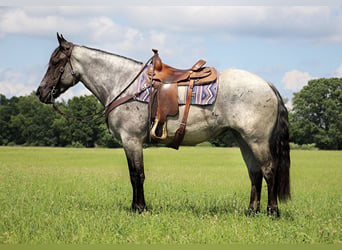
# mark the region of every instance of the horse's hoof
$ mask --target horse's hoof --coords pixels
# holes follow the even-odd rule
[[[272,217],[279,218],[280,216],[279,210],[278,207],[267,207],[267,216]]]
[[[258,213],[260,212],[260,207],[254,208],[253,206],[249,206],[249,207],[246,213],[247,216],[253,216]]]
[[[147,209],[145,205],[142,205],[132,204],[131,208],[131,212],[133,213],[137,213],[141,214],[142,212],[147,211]]]

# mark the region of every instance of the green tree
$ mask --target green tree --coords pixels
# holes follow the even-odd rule
[[[0,134],[0,145],[6,145],[10,142],[15,140],[14,139],[15,134],[13,134],[10,125],[11,116],[12,116],[18,113],[18,111],[16,105],[18,98],[16,97],[12,97],[11,99],[7,99],[5,96],[0,94],[0,129],[1,127]]]
[[[8,124],[11,134],[10,140],[16,144],[20,145],[25,144],[25,145],[42,146],[55,146],[56,143],[53,130],[51,126],[53,121],[56,116],[55,112],[49,107],[40,103],[36,96],[32,93],[31,95],[19,97],[15,103],[14,106],[15,113],[11,114]]]
[[[89,117],[85,121],[72,118],[65,120],[65,118],[61,118],[55,121],[53,125],[54,129],[58,132],[58,139],[61,146],[65,146],[69,144],[76,146],[93,147],[100,144],[104,133],[104,129],[101,125],[104,123],[104,119],[92,119],[92,115],[101,110],[102,108],[101,104],[98,102],[94,96],[83,96],[79,97],[75,97],[68,101],[67,105],[62,105],[67,108],[66,113],[69,113],[76,117]]]
[[[342,149],[342,78],[323,79],[310,80],[308,84],[299,92],[294,94],[293,103],[293,108],[290,113],[290,136],[292,141],[298,144],[307,144],[314,143],[321,149]]]

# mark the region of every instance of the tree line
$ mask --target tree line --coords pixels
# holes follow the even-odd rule
[[[64,147],[68,146],[75,147],[93,147],[97,146],[108,147],[120,147],[120,143],[114,140],[108,132],[105,122],[103,118],[91,120],[84,122],[74,119],[67,119],[58,113],[49,105],[42,104],[34,94],[27,96],[13,97],[9,99],[0,94],[0,125],[1,129],[0,136],[0,145],[14,145],[37,146],[55,146]],[[58,105],[63,110],[79,117],[89,116],[102,109],[102,105],[98,102],[94,96],[84,96],[80,97],[75,97],[66,102],[59,102]]]
[[[108,131],[104,118],[91,120],[86,122],[82,122],[75,119],[68,119],[54,111],[52,107],[41,103],[33,92],[32,95],[8,98],[0,93],[0,145],[9,145],[79,147],[121,147],[120,143],[111,137]],[[326,79],[322,78],[309,81],[307,85],[300,91],[294,94],[292,102],[292,106],[289,110],[290,134],[290,141],[298,145],[309,144],[314,144],[321,149],[327,149],[342,150],[342,78],[334,78]],[[94,96],[82,96],[72,98],[66,102],[64,101],[58,103],[61,109],[76,116],[82,117],[89,116],[101,110],[102,106]],[[224,147],[237,145],[231,133],[227,132],[219,137],[210,141],[211,145]]]

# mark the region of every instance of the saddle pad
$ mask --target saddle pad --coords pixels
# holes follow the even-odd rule
[[[203,105],[210,105],[214,103],[216,99],[218,88],[218,78],[216,81],[210,84],[204,85],[198,85],[194,86],[191,100],[190,104]],[[188,86],[178,86],[178,103],[183,106],[186,102],[188,89]],[[147,76],[147,68],[143,72],[138,80],[138,84],[136,90],[137,93],[147,86],[146,82]],[[137,96],[136,100],[144,102],[149,102],[150,98],[150,93],[151,89],[149,88]]]

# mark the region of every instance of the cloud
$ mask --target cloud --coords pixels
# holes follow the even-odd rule
[[[11,8],[5,8],[0,11],[0,37],[5,35],[14,34],[36,36],[42,37],[50,35],[52,30],[54,31],[58,30],[62,27],[67,27],[71,31],[75,31],[82,28],[78,20],[72,19],[66,17],[53,15],[32,15],[24,9],[18,8],[13,9]]]
[[[342,27],[338,24],[342,22],[341,9],[325,6],[157,6],[152,8],[145,6],[139,6],[135,7],[125,7],[116,14],[134,23],[140,28],[149,28],[165,30],[176,33],[180,32],[201,35],[205,35],[224,36],[232,38],[246,37],[255,38],[281,40],[287,39],[311,41],[315,43],[326,42],[337,42],[342,41]]]
[[[120,21],[110,16],[110,12],[111,8],[96,7],[92,8],[88,7],[81,7],[70,6],[66,7],[59,7],[55,8],[47,7],[0,8],[0,39],[10,35],[22,35],[34,37],[54,38],[57,31],[62,33],[68,39],[77,43],[84,41],[86,45],[96,47],[118,53],[128,56],[135,56],[140,54],[140,58],[149,58],[151,51],[145,49],[155,47],[167,50],[166,42],[175,40],[175,36],[168,35],[164,32],[159,30],[151,29],[144,30],[133,26],[126,22],[120,23]],[[120,11],[116,7],[115,11]],[[176,43],[178,47],[180,43]]]
[[[297,91],[303,88],[308,82],[309,81],[313,79],[317,79],[319,77],[315,77],[311,76],[308,72],[302,72],[298,70],[291,70],[293,71],[286,72],[283,77],[281,81],[285,86],[286,89],[293,91]],[[342,78],[342,63],[331,75],[326,77],[337,77]]]
[[[5,95],[8,96],[16,96],[27,95],[31,93],[34,89],[37,76],[35,74],[27,75],[27,76],[20,72],[15,71],[8,69],[0,69],[0,93]]]
[[[19,96],[23,96],[31,94],[32,92],[36,90],[42,78],[41,70],[35,70],[31,68],[23,69],[17,69],[20,71],[15,71],[11,69],[0,69],[0,94],[4,94],[6,97]],[[68,100],[74,96],[89,95],[92,93],[81,84],[79,84],[72,88],[62,95],[60,99]]]
[[[254,38],[275,41],[302,41],[314,43],[333,43],[342,42],[342,13],[341,9],[325,6],[211,6],[162,6],[124,5],[119,8],[110,6],[85,6],[43,7],[39,6],[29,7],[0,7],[0,39],[11,34],[55,39],[55,32],[60,32],[68,39],[73,42],[90,46],[136,58],[142,61],[150,56],[150,48],[159,48],[164,57],[174,57],[174,50],[179,54],[189,54],[189,58],[181,57],[180,67],[186,67],[199,57],[205,56],[207,45],[204,41],[223,41],[228,44],[230,40]]]
[[[341,65],[337,68],[333,74],[333,78],[334,77],[342,78],[342,62]]]
[[[297,70],[293,70],[289,72],[287,72],[285,73],[282,79],[282,83],[286,84],[285,85],[285,88],[289,90],[296,91],[300,90],[304,86],[308,83],[309,80],[315,79],[315,77],[313,77],[307,72],[302,72]]]
[[[278,40],[288,39],[310,41],[314,43],[335,43],[342,42],[342,8],[325,6],[164,6],[160,5],[152,6],[139,6],[102,7],[90,6],[42,7],[0,8],[0,37],[10,34],[20,34],[40,36],[48,36],[59,30],[80,36],[100,37],[112,41],[115,34],[115,39],[123,39],[130,42],[127,38],[148,40],[148,33],[154,31],[168,34],[172,37],[182,34],[188,34],[194,36],[212,36],[216,39],[222,37],[235,39],[243,37]]]

